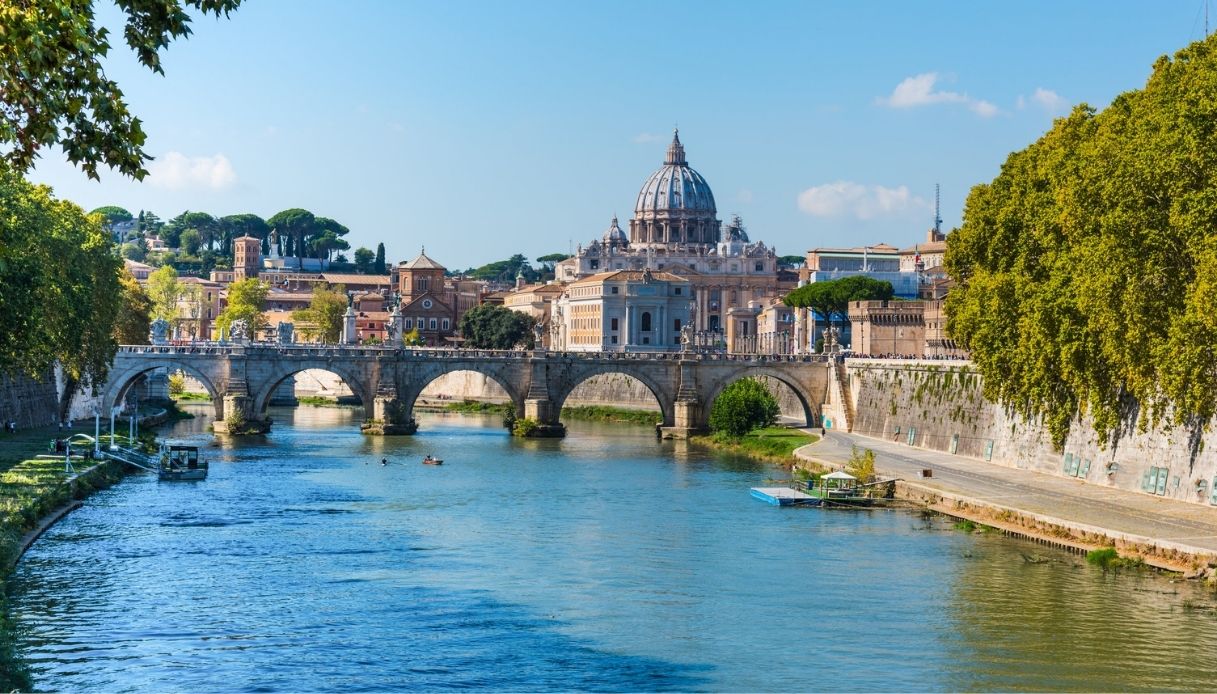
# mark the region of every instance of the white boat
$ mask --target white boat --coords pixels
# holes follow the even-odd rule
[[[158,476],[160,480],[169,481],[190,481],[206,479],[208,472],[208,463],[199,456],[199,450],[196,446],[174,445],[162,445],[158,468]]]

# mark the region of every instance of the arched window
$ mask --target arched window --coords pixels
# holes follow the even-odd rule
[[[641,330],[644,332],[648,332],[652,331],[652,318],[650,312],[643,312],[641,316]]]

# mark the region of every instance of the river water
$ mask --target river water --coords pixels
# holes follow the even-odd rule
[[[9,582],[11,603],[38,688],[65,691],[666,690],[1117,690],[1216,689],[1217,616],[1187,605],[1208,600],[1197,588],[1156,575],[1104,574],[1077,557],[991,534],[966,534],[912,512],[777,509],[751,499],[747,489],[777,473],[774,468],[656,440],[646,428],[573,423],[565,440],[513,440],[490,417],[423,415],[418,436],[389,439],[360,436],[361,410],[306,407],[275,411],[274,430],[266,439],[219,444],[205,433],[205,417],[176,424],[172,436],[207,444],[211,477],[202,483],[163,483],[138,474],[95,496],[36,543]],[[442,468],[418,464],[429,451],[448,459]],[[1027,563],[1023,554],[1047,557],[1047,563]]]

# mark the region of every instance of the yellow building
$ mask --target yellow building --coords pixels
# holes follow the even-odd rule
[[[551,343],[554,349],[566,351],[675,351],[680,349],[682,331],[690,322],[690,281],[670,273],[645,270],[620,270],[597,274],[572,283],[553,305]]]

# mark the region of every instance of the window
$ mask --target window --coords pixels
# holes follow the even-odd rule
[[[610,322],[610,329],[613,331],[617,331],[619,328],[618,318],[612,318]]]
[[[614,285],[611,289],[611,294],[615,295],[619,293],[619,287],[615,286]]]
[[[437,330],[437,318],[429,318],[429,329],[433,331]]]
[[[652,320],[650,312],[643,312],[641,316],[641,330],[644,332],[648,332],[652,330]]]
[[[611,337],[611,344],[618,344],[618,337],[615,335]]]
[[[446,331],[450,330],[450,320],[446,318],[442,320],[442,329]]]
[[[763,271],[763,263],[761,262],[756,262],[755,265],[755,271],[759,272]]]
[[[408,331],[413,329],[413,318],[408,317],[404,319],[404,329]]]
[[[592,269],[598,269],[599,267],[599,260],[595,259],[591,259],[589,265],[591,270]]]
[[[674,329],[678,334],[682,328],[682,323],[680,319],[674,319]]]
[[[678,296],[682,294],[682,288],[677,286],[674,290],[674,294]]]
[[[650,342],[650,338],[644,336],[642,339],[642,344],[646,345],[651,343]]]

